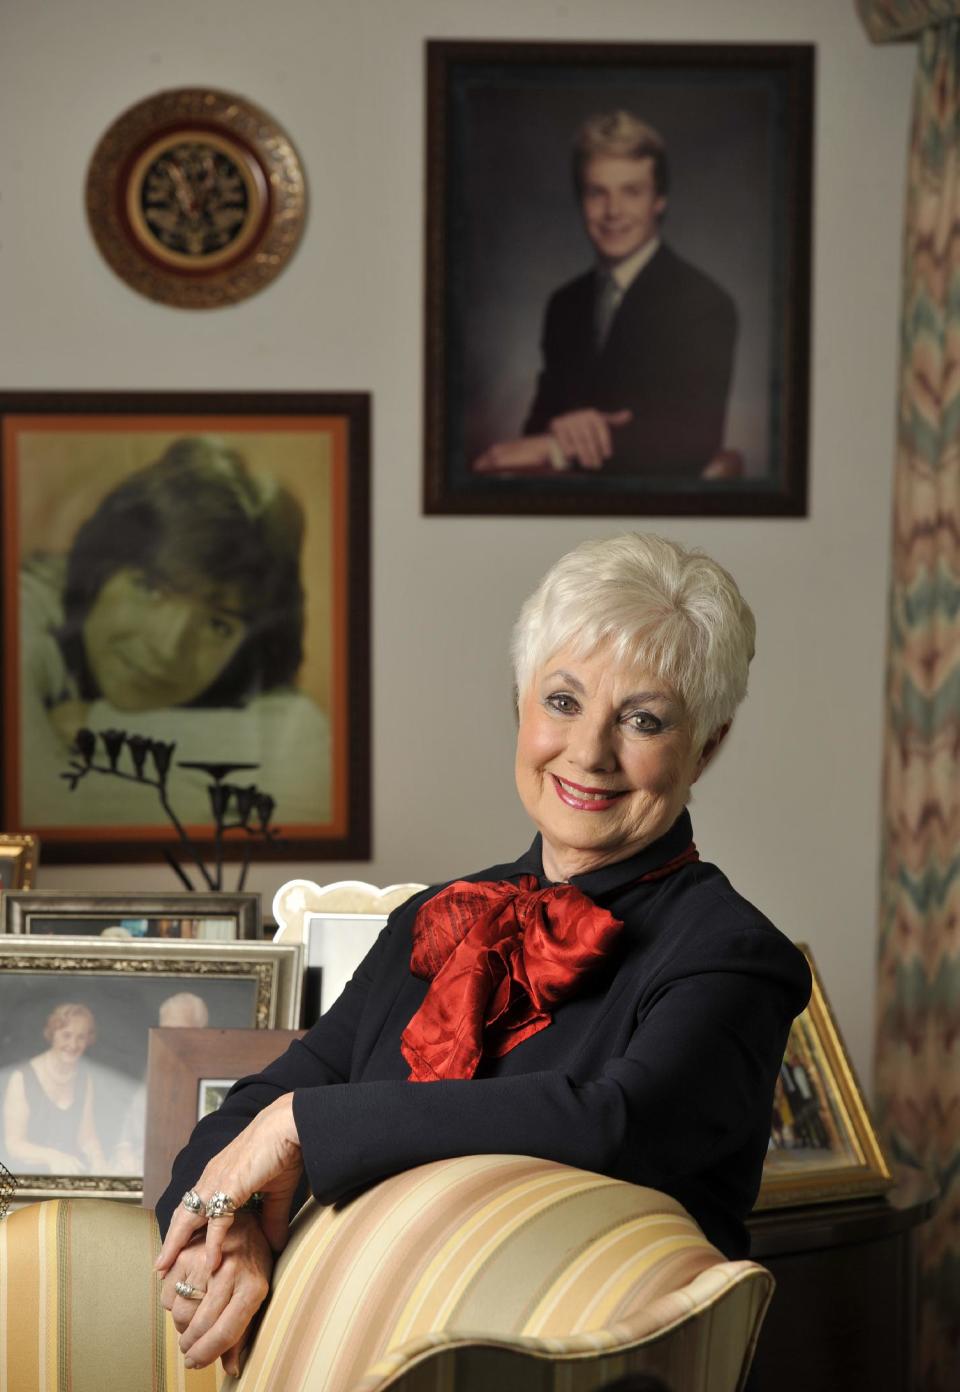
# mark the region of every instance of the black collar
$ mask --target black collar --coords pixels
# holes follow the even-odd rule
[[[660,838],[632,856],[586,873],[572,877],[570,882],[594,900],[612,893],[658,869],[681,854],[690,844],[693,838],[692,823],[688,812],[685,808],[669,830]],[[528,850],[516,863],[515,872],[535,875],[543,888],[551,883],[544,875],[542,857],[542,836],[538,833]]]

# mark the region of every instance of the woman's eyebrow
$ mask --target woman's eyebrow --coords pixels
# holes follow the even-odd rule
[[[558,679],[570,686],[578,692],[582,694],[586,690],[583,685],[573,674],[561,669],[557,670],[546,675],[543,679],[546,682],[552,682]]]
[[[675,703],[675,698],[667,692],[653,690],[655,691],[642,691],[625,696],[620,703],[623,706],[634,704],[649,704],[653,702],[658,702],[669,705]]]

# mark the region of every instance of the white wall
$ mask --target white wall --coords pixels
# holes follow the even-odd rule
[[[518,605],[550,562],[578,540],[621,531],[624,520],[424,518],[420,513],[423,124],[423,39],[428,36],[722,42],[812,42],[818,45],[810,518],[803,520],[655,520],[656,529],[705,548],[731,567],[757,612],[761,640],[749,698],[722,758],[696,791],[695,820],[700,848],[789,934],[812,944],[858,1069],[868,1075],[871,1044],[883,666],[902,208],[913,46],[873,48],[847,0],[489,0],[166,0],[161,6],[118,0],[2,0],[0,37],[0,383],[4,388],[205,389],[371,389],[374,403],[373,518],[374,858],[370,863],[290,865],[289,874],[393,880],[442,878],[512,855],[530,835],[513,793],[507,635]],[[305,162],[312,205],[307,236],[291,265],[267,292],[229,310],[190,314],[151,304],[126,288],[101,261],[84,223],[83,186],[87,160],[103,130],[124,107],[163,87],[206,84],[243,93],[269,110],[291,133]],[[169,870],[156,866],[42,867],[38,884],[45,889],[175,888]],[[287,869],[273,866],[251,876],[267,900]]]

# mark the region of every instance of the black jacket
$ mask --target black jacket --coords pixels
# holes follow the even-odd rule
[[[614,429],[615,456],[603,467],[606,473],[697,477],[723,446],[725,420],[738,318],[733,300],[716,282],[662,244],[626,291],[601,352],[595,350],[594,323],[597,273],[590,271],[557,290],[547,304],[542,337],[543,364],[534,401],[524,427],[525,434],[545,433],[553,417],[576,409],[592,407],[602,411],[632,410],[632,423]]]
[[[732,1258],[747,1254],[748,1242],[743,1221],[754,1203],[770,1132],[773,1090],[791,1022],[807,1003],[811,977],[803,955],[733,888],[716,867],[698,862],[657,881],[637,884],[637,878],[678,855],[692,838],[686,811],[667,834],[638,855],[571,881],[626,924],[617,951],[577,997],[557,1007],[552,1024],[467,1081],[411,1083],[399,1047],[402,1030],[422,1001],[428,985],[409,973],[410,927],[418,907],[436,887],[399,907],[340,998],[307,1035],[259,1076],[239,1082],[219,1111],[201,1122],[175,1164],[173,1181],[157,1206],[163,1228],[183,1192],[195,1183],[206,1161],[242,1129],[248,1119],[282,1092],[294,1090],[294,1110],[310,1189],[326,1204],[388,1175],[432,1160],[472,1153],[530,1154],[662,1189],[684,1204],[714,1243]],[[467,878],[486,881],[542,874],[539,836],[521,859]]]

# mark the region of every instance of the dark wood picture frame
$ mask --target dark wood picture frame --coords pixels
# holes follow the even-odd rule
[[[49,862],[140,860],[177,845],[176,835],[152,790],[93,776],[73,790],[57,780],[70,758],[66,735],[44,723],[39,712],[71,710],[58,693],[34,690],[34,671],[63,690],[98,733],[109,727],[177,743],[173,768],[188,801],[179,805],[172,780],[170,801],[201,850],[213,840],[207,775],[177,771],[177,760],[258,765],[236,778],[274,796],[279,841],[257,846],[259,859],[365,859],[370,853],[369,395],[363,393],[15,393],[0,394],[0,508],[2,512],[2,710],[4,749],[0,819],[6,830],[38,832]],[[257,662],[277,651],[294,671],[273,688],[260,684],[241,697],[156,700],[156,690],[130,694],[130,648],[111,659],[125,663],[127,686],[111,706],[96,686],[77,701],[78,667],[92,684],[88,627],[113,576],[89,581],[88,609],[70,624],[65,617],[66,576],[77,573],[77,537],[121,486],[180,444],[191,450],[198,438],[242,458],[257,507],[258,545],[291,594],[285,547],[300,555],[295,580],[305,598],[302,622],[283,650],[266,648],[277,622],[260,618],[234,655],[238,662],[256,641]],[[145,595],[164,606],[180,584],[133,572],[130,560],[121,563]],[[165,680],[177,679],[185,664],[179,649],[163,670]],[[224,855],[242,857],[248,838],[225,839]],[[224,604],[233,592],[223,583],[209,603]],[[203,637],[226,626],[204,617]],[[237,666],[232,657],[208,691]],[[67,640],[73,644],[73,671],[65,659]],[[246,593],[260,593],[248,573]],[[273,612],[300,612],[292,602]]]
[[[147,1117],[144,1153],[143,1206],[154,1207],[170,1180],[173,1161],[197,1123],[198,1091],[203,1078],[239,1078],[261,1071],[306,1031],[295,1029],[273,1029],[269,1030],[166,1028],[155,1027],[149,1030],[147,1074]]]
[[[427,143],[425,453],[424,510],[428,514],[805,516],[807,483],[814,47],[803,44],[662,45],[438,40],[427,43]],[[670,172],[655,282],[641,270],[628,289],[603,350],[589,360],[594,387],[581,386],[586,370],[581,351],[549,380],[578,395],[561,412],[594,405],[607,412],[629,407],[613,383],[624,375],[657,409],[637,410],[620,440],[627,443],[602,468],[586,468],[560,450],[533,409],[543,331],[553,344],[586,343],[592,339],[594,254],[584,232],[571,183],[571,147],[578,127],[596,113],[626,109],[658,130],[664,140]],[[689,371],[689,342],[706,337],[679,327],[708,321],[724,339],[709,370],[711,410],[690,385],[708,378]],[[699,409],[719,430],[700,431],[700,445],[686,444]],[[689,288],[687,320],[675,310],[680,283]],[[668,449],[694,451],[684,462],[658,463]],[[711,317],[696,313],[705,276]],[[553,295],[561,284],[571,290],[562,313]],[[640,426],[662,412],[659,431]],[[544,331],[547,302],[555,327]],[[651,366],[638,371],[635,365],[645,353]],[[696,452],[712,439],[706,458]]]

